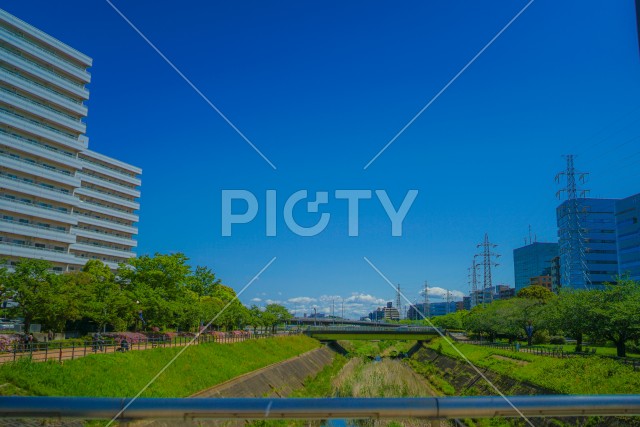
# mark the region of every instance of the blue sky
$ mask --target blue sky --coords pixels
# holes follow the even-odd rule
[[[563,154],[575,153],[578,168],[591,172],[588,188],[598,197],[623,197],[640,192],[640,67],[633,1],[566,1],[536,0],[367,171],[362,167],[527,3],[523,0],[467,1],[348,2],[160,1],[113,2],[278,167],[274,171],[153,51],[105,1],[3,1],[1,7],[94,58],[87,124],[91,148],[144,168],[139,229],[139,253],[182,251],[196,264],[208,265],[228,284],[239,290],[275,255],[276,260],[242,297],[243,302],[283,301],[300,313],[314,304],[325,311],[333,295],[347,299],[347,313],[361,314],[394,297],[393,290],[362,259],[366,256],[394,283],[399,283],[412,301],[426,279],[435,286],[467,293],[467,269],[486,231],[497,245],[501,264],[494,272],[494,283],[513,284],[512,249],[522,245],[530,224],[539,241],[555,241],[555,173],[564,167]],[[375,197],[360,204],[360,237],[348,237],[346,202],[333,200],[322,210],[332,213],[328,228],[316,237],[299,237],[287,230],[281,213],[285,199],[299,189],[333,192],[338,189],[385,189],[397,205],[409,188],[420,191],[404,222],[403,237],[391,237],[389,220]],[[232,237],[221,237],[221,190],[246,189],[256,194],[261,206],[255,222],[234,228]],[[264,194],[270,188],[278,193],[278,236],[265,237]],[[318,216],[297,212],[300,222],[312,224]]]

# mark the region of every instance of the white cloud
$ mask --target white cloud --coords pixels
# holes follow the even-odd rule
[[[305,305],[312,303],[317,301],[317,299],[309,297],[295,297],[287,300],[289,303]]]
[[[429,296],[442,299],[446,299],[447,295],[447,289],[439,287],[429,287],[428,292]],[[460,299],[466,295],[459,291],[453,290],[449,291],[451,298]],[[424,290],[419,293],[424,296]]]
[[[262,301],[262,299],[260,298],[256,298],[258,297],[254,298],[250,300],[251,302],[258,303]]]
[[[267,299],[263,301],[267,304],[282,304],[282,301],[279,300]]]
[[[367,294],[361,293],[352,293],[352,295],[344,300],[345,302],[365,304],[374,305],[382,305],[386,304],[386,300]]]

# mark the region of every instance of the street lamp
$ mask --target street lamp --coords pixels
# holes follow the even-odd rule
[[[317,326],[317,311],[316,307],[313,307],[314,313],[314,326]]]

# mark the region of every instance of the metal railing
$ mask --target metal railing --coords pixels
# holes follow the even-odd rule
[[[42,163],[27,160],[21,156],[8,154],[0,149],[0,156],[29,165],[39,167],[51,172],[61,174],[72,178],[75,176],[72,173],[64,170],[58,169],[52,166]]]
[[[506,351],[519,352],[542,356],[561,358],[598,356],[613,359],[617,361],[631,366],[634,371],[640,370],[640,358],[619,357],[597,354],[595,348],[592,348],[591,351],[576,352],[570,352],[566,351],[560,346],[554,348],[530,346],[518,346],[514,344],[500,343],[486,341],[458,340],[453,335],[447,334],[454,340],[462,343],[482,346]]]
[[[71,360],[93,354],[104,354],[124,351],[121,345],[121,340],[105,337],[100,340],[91,340],[80,342],[72,340],[69,342],[59,341],[36,343],[26,343],[22,341],[14,341],[10,348],[0,352],[0,363],[14,362],[23,358],[28,358],[34,362],[58,361]],[[138,351],[159,348],[183,347],[193,340],[194,336],[177,336],[172,338],[160,336],[141,339],[132,342],[128,341],[128,351]],[[258,334],[248,333],[240,335],[235,335],[231,333],[218,334],[214,335],[208,333],[200,335],[193,345],[212,343],[230,344],[250,340],[274,337],[270,333]]]
[[[2,73],[8,73],[23,81],[26,84],[30,86],[35,87],[62,98],[86,109],[86,106],[84,106],[82,101],[79,101],[67,95],[46,86],[29,79],[28,79],[21,75],[6,68],[2,67]]]
[[[63,194],[68,196],[73,198],[73,196],[69,190],[65,190],[54,187],[50,187],[41,183],[36,183],[28,179],[16,177],[5,173],[0,172],[0,177],[6,178],[36,187],[39,189],[43,189],[54,192]]]
[[[0,133],[6,134],[9,137],[38,147],[44,149],[72,158],[77,159],[77,157],[70,153],[51,147],[47,145],[31,139],[8,132],[3,129],[0,129]]]
[[[10,223],[16,225],[39,229],[45,231],[50,231],[55,233],[66,234],[70,234],[69,230],[65,229],[59,229],[54,226],[45,226],[37,224],[34,224],[30,222],[22,222],[10,219],[0,218],[0,222]]]
[[[122,411],[118,419],[124,421],[147,419],[271,419],[344,419],[415,418],[435,420],[461,418],[527,417],[622,416],[640,416],[640,395],[546,395],[542,396],[510,396],[509,401],[498,396],[461,397],[395,398],[184,398],[90,398],[68,397],[29,397],[15,396],[3,397],[0,401],[0,416],[10,418],[50,418],[111,419]]]

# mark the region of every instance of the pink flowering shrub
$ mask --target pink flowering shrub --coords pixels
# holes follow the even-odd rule
[[[131,344],[135,344],[140,342],[144,342],[147,340],[147,336],[141,333],[135,332],[114,332],[110,333],[102,334],[103,337],[114,339],[118,343],[124,338]]]
[[[10,351],[14,349],[14,343],[20,341],[20,336],[16,334],[0,334],[0,351]]]
[[[221,339],[226,337],[226,333],[221,331],[211,331],[210,334],[211,335],[217,339]]]
[[[232,336],[237,337],[246,337],[250,336],[250,333],[248,331],[240,330],[235,330],[231,332]]]

